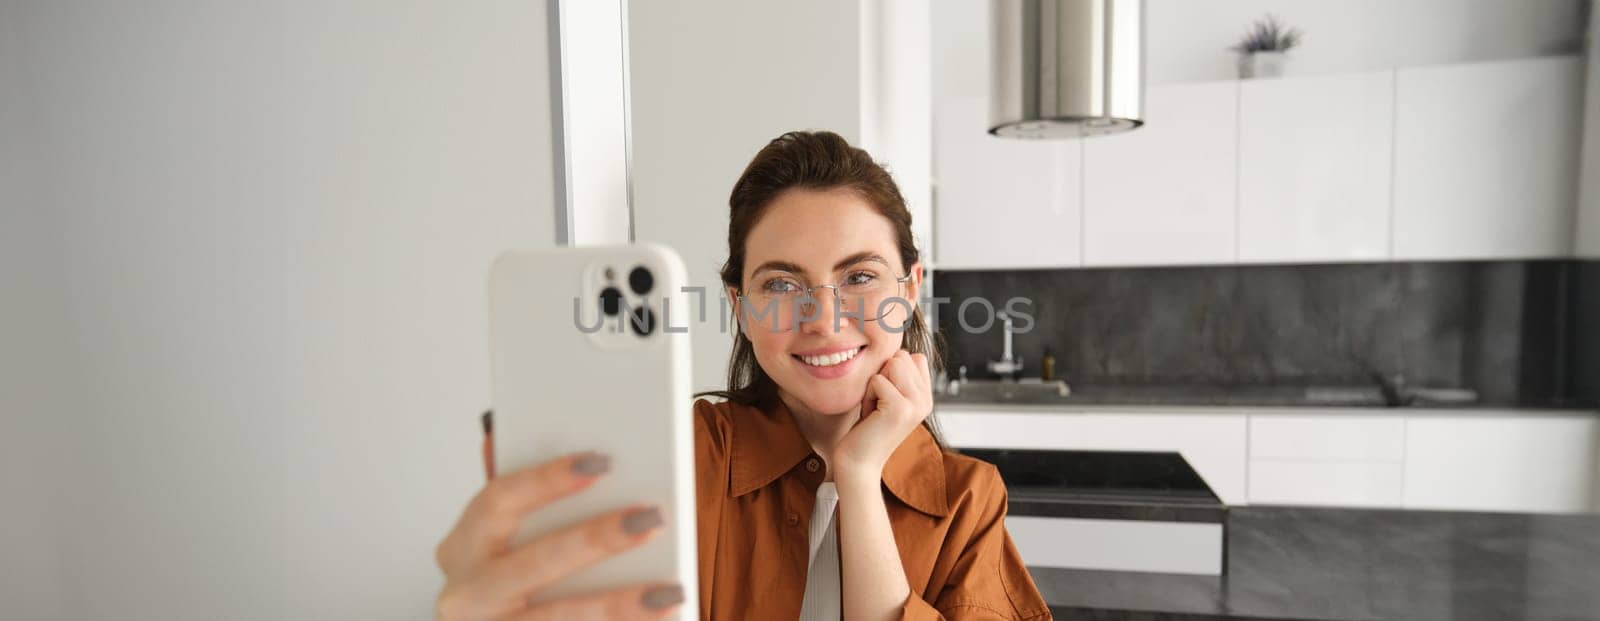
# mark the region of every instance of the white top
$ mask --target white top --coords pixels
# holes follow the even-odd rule
[[[809,529],[810,557],[805,591],[799,621],[839,621],[842,617],[842,605],[840,585],[840,563],[837,530],[837,522],[834,518],[838,501],[837,489],[833,482],[822,482],[818,490]]]

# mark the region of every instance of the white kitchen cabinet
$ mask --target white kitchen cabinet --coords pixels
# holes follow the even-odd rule
[[[1250,418],[1250,455],[1252,459],[1342,461],[1401,462],[1404,454],[1405,417],[1393,415],[1372,415],[1372,409],[1316,409],[1306,414],[1285,410],[1253,412]]]
[[[1178,451],[1222,500],[1230,505],[1246,503],[1246,417],[1240,414],[1023,412],[1012,410],[941,410],[936,417],[947,442],[953,447],[1077,450]]]
[[[962,269],[1443,260],[1513,259],[1600,255],[1600,183],[1579,170],[1600,170],[1600,121],[1584,125],[1582,59],[1573,55],[1519,60],[1423,67],[1344,75],[1152,85],[1146,93],[1146,125],[1134,131],[1076,141],[1034,142],[997,139],[985,133],[986,103],[979,97],[944,101],[936,112],[936,249],[940,267]],[[1600,91],[1600,68],[1590,68],[1590,90]],[[1590,117],[1600,117],[1600,103],[1590,102]]]
[[[1394,71],[1343,75],[1250,80],[1240,82],[1238,152],[1238,257],[1241,262],[1281,263],[1385,260],[1389,257],[1393,130]]]
[[[1594,478],[1596,458],[1600,456],[1600,418],[1592,413],[1542,413],[1522,411],[1501,413],[1479,412],[1413,416],[1407,419],[1404,478],[1404,506],[1409,509],[1559,512],[1594,511]]]
[[[1232,263],[1236,257],[1236,202],[1238,81],[1151,85],[1146,92],[1146,125],[1132,131],[1084,140],[1084,263],[1089,266],[1200,264]]]
[[[1394,259],[1403,260],[1568,257],[1573,247],[1572,227],[1577,198],[1583,60],[1576,55],[1511,61],[1398,69],[1396,78],[1394,182]]]
[[[1399,508],[1402,503],[1403,464],[1380,462],[1329,462],[1274,460],[1251,460],[1249,467],[1249,500],[1250,504],[1384,508]]]
[[[1399,507],[1402,502],[1403,464],[1406,420],[1401,416],[1373,415],[1368,411],[1349,409],[1329,409],[1307,414],[1271,412],[1251,413],[1250,424],[1249,502],[1256,504],[1386,507]]]
[[[987,133],[987,98],[978,97],[943,101],[935,111],[935,255],[939,269],[986,269],[1069,267],[1081,265],[1081,149],[1079,140],[1037,141],[998,138]]]

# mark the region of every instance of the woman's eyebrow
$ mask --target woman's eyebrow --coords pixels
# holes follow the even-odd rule
[[[887,261],[879,254],[869,251],[863,251],[848,256],[836,263],[833,269],[836,271],[861,262],[874,261],[888,265]],[[762,263],[753,270],[751,274],[757,274],[763,271],[772,270],[783,271],[800,275],[805,275],[806,271],[798,265],[788,261],[775,260]]]

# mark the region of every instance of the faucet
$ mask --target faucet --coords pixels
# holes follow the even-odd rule
[[[987,366],[990,372],[1003,376],[1013,376],[1023,369],[1023,361],[1019,358],[1013,358],[1013,326],[1011,317],[1007,313],[1001,312],[996,314],[996,318],[1003,324],[1003,351],[1001,359],[997,361],[993,360],[987,361]]]
[[[955,396],[959,394],[961,386],[967,383],[967,367],[964,365],[959,366],[958,377],[953,379],[948,378],[936,385],[935,390],[951,396]],[[946,377],[942,371],[940,377]]]

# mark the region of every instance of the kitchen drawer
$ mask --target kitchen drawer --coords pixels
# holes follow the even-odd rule
[[[1287,461],[1252,459],[1249,468],[1249,503],[1254,504],[1340,506],[1399,508],[1403,499],[1404,467],[1402,463],[1383,462]]]
[[[1042,517],[1009,515],[1005,519],[1006,529],[1024,563],[1030,567],[1040,567],[1171,574],[1222,576],[1225,562],[1226,535],[1221,523],[1173,522]]]
[[[1458,416],[1436,415],[1408,420],[1405,468],[1405,507],[1419,509],[1569,513],[1595,510],[1596,464],[1600,457],[1600,420],[1594,413],[1489,415],[1468,411]]]
[[[1406,419],[1398,416],[1369,416],[1357,412],[1331,411],[1324,415],[1282,415],[1272,414],[1252,416],[1250,420],[1250,459],[1375,461],[1384,462],[1399,462],[1404,459]]]

